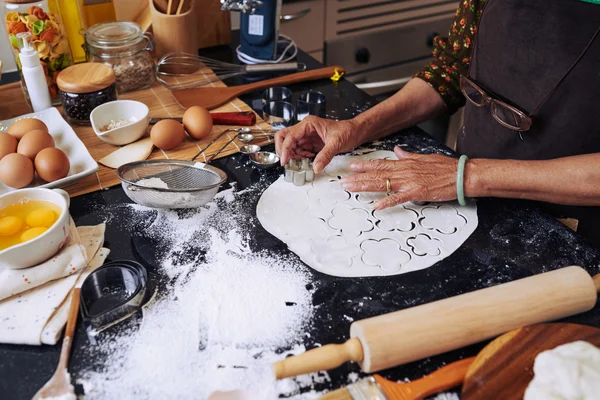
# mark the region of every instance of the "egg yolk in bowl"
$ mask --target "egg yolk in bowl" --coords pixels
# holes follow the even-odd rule
[[[61,212],[60,207],[51,202],[36,200],[28,200],[10,205],[0,210],[0,251],[15,245],[32,240],[46,232],[57,220]]]

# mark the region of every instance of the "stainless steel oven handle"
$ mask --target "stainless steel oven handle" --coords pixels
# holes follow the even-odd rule
[[[291,21],[299,19],[304,17],[311,13],[311,9],[309,8],[304,10],[303,10],[293,14],[281,15],[280,18],[283,21]]]
[[[392,87],[405,84],[412,79],[412,76],[406,77],[390,80],[368,83],[364,83],[356,84],[357,87],[362,90],[371,89],[376,89],[381,88]]]

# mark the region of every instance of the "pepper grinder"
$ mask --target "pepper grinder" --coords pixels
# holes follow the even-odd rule
[[[22,71],[32,107],[34,112],[42,111],[52,106],[48,85],[46,80],[46,76],[41,65],[38,53],[31,45],[32,35],[28,32],[23,32],[16,35],[18,47],[20,52],[19,57],[22,68]]]

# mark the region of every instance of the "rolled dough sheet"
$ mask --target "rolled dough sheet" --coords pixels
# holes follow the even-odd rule
[[[258,219],[266,230],[281,240],[309,266],[323,273],[335,276],[350,277],[383,276],[400,274],[427,268],[453,253],[470,236],[477,226],[477,209],[474,201],[462,208],[457,202],[445,203],[431,203],[421,206],[409,203],[380,211],[373,211],[371,206],[376,200],[384,197],[385,193],[350,193],[344,190],[338,181],[350,172],[348,166],[352,161],[388,158],[395,159],[394,153],[389,151],[377,151],[359,156],[336,156],[330,165],[310,184],[295,186],[281,178],[272,184],[262,195],[257,206]]]

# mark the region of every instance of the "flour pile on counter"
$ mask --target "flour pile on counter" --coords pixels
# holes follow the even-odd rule
[[[299,394],[300,390],[325,381],[329,377],[322,375],[275,382],[270,365],[290,353],[297,354],[304,351],[303,340],[311,324],[312,308],[312,293],[307,287],[310,279],[297,262],[284,257],[252,253],[244,239],[243,228],[235,218],[233,194],[226,191],[206,207],[194,212],[154,211],[138,206],[130,206],[140,219],[148,218],[149,213],[155,213],[156,219],[145,231],[166,241],[161,269],[171,280],[169,291],[147,309],[140,328],[114,336],[101,336],[98,346],[89,348],[90,355],[100,353],[104,354],[102,367],[88,370],[78,377],[89,399],[119,398],[125,394],[132,394],[141,399],[175,398],[180,399],[206,399],[215,391],[243,389],[256,398],[268,399]],[[197,247],[207,253],[192,259],[184,255],[186,248]]]

